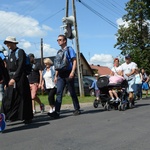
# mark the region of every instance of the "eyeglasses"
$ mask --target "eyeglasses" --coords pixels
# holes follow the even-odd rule
[[[63,41],[63,39],[57,39],[57,41]]]

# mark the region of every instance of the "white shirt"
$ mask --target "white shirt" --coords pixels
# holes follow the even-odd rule
[[[135,74],[130,75],[129,77],[125,75],[131,73],[133,69],[136,69],[137,68],[137,64],[133,62],[130,62],[128,65],[126,62],[122,64],[121,67],[120,67],[123,72],[124,78],[128,80],[135,78]]]
[[[142,84],[142,81],[141,74],[139,73],[135,75],[135,84]]]
[[[114,74],[114,75],[118,75],[118,72],[121,71],[121,67],[119,66],[117,67],[115,66],[111,69]]]
[[[46,89],[50,89],[55,87],[55,84],[53,80],[52,81],[52,77],[51,70],[46,70],[46,72],[43,77],[45,81],[45,85]]]

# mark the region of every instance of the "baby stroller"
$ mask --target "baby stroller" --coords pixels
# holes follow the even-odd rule
[[[109,110],[113,108],[116,109],[124,111],[127,107],[132,107],[132,104],[129,103],[128,98],[127,87],[128,89],[128,82],[125,80],[123,80],[123,82],[115,84],[109,83],[109,76],[101,76],[97,81],[97,85],[100,91],[99,100],[95,99],[93,105],[96,109],[100,103],[104,108],[105,110]],[[109,94],[109,90],[113,90],[111,89],[116,89],[118,92],[117,93],[120,100],[120,101],[116,103],[117,102],[110,102],[111,98]]]

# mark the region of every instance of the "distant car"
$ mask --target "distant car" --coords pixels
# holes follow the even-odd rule
[[[84,95],[86,96],[90,96],[94,93],[90,93],[92,92],[89,88],[92,84],[93,80],[85,77],[83,77],[83,81]],[[75,87],[75,91],[78,96],[80,95],[79,88],[79,82],[77,77],[75,77],[74,85]],[[68,90],[67,85],[66,88],[64,90],[64,94],[70,95],[69,91]]]

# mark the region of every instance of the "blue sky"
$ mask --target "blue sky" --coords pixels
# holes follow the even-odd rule
[[[5,46],[3,42],[7,36],[15,36],[19,42],[18,46],[24,49],[28,53],[34,53],[37,58],[41,57],[40,56],[40,41],[43,37],[44,47],[44,57],[51,56],[55,56],[58,49],[60,48],[57,43],[57,36],[64,31],[59,27],[63,25],[62,18],[65,17],[65,12],[66,0],[13,0],[10,4],[10,0],[1,0],[0,11],[0,18],[1,22],[0,25],[0,47]],[[75,0],[76,8],[77,25],[78,29],[79,41],[80,52],[82,52],[84,56],[90,64],[100,65],[105,66],[112,67],[113,57],[117,57],[120,53],[120,51],[113,47],[116,42],[116,38],[115,35],[117,32],[118,25],[122,23],[121,17],[126,13],[124,9],[128,0],[80,0],[84,3],[99,13],[99,16],[94,14],[93,12],[88,9],[81,3]],[[72,11],[72,0],[69,0],[69,16],[73,14]],[[75,47],[75,41],[68,40],[68,45]],[[111,21],[111,24],[105,21]]]

